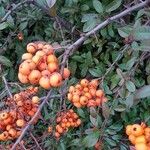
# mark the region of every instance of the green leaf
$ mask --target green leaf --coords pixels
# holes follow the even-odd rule
[[[142,89],[137,90],[135,95],[135,99],[139,99],[143,98],[150,97],[150,85],[148,85],[141,88]]]
[[[126,64],[126,70],[130,70],[133,66],[137,58],[136,57],[132,57]]]
[[[115,107],[114,110],[118,112],[122,112],[126,110],[126,107],[122,105],[119,105]]]
[[[86,145],[84,146],[89,148],[92,147],[96,144],[98,140],[100,135],[99,131],[94,131],[94,132],[87,136],[83,139],[83,144]]]
[[[83,118],[85,118],[85,114],[83,110],[81,109],[77,109],[77,111],[80,117],[81,116]]]
[[[96,19],[91,18],[91,19],[86,22],[83,27],[83,32],[87,32],[93,29],[97,24],[97,23]]]
[[[95,77],[100,77],[102,74],[101,69],[99,68],[96,69],[92,68],[90,69],[89,70],[90,74]]]
[[[128,108],[131,108],[133,106],[134,102],[134,95],[129,95],[126,99],[125,103]]]
[[[149,40],[150,38],[150,26],[142,26],[140,27],[135,29],[133,35],[134,39],[137,40]]]
[[[129,90],[127,91],[134,92],[136,88],[133,82],[129,81],[127,81],[125,85],[127,86],[125,87]]]
[[[103,7],[101,2],[97,0],[93,0],[93,6],[98,13],[103,13]]]
[[[123,0],[114,0],[112,1],[107,5],[105,9],[107,11],[105,12],[110,12],[115,10],[121,5],[122,1]]]
[[[4,23],[0,23],[0,30],[2,30],[8,27],[8,23],[6,22],[2,22]]]
[[[132,30],[133,30],[131,26],[124,26],[126,27],[119,28],[118,31],[119,35],[124,38],[128,37],[132,32]]]
[[[12,66],[12,62],[11,64],[10,60],[3,56],[0,56],[0,63],[8,67],[11,67]]]

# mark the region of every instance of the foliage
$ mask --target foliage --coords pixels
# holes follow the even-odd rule
[[[74,84],[82,78],[94,79],[99,78],[101,81],[100,87],[104,90],[109,100],[107,103],[100,108],[94,109],[78,109],[77,112],[81,118],[83,123],[81,127],[77,129],[72,129],[65,135],[61,138],[59,142],[55,140],[52,136],[47,133],[47,128],[49,124],[52,124],[56,114],[60,108],[60,99],[55,98],[48,102],[42,110],[42,115],[43,117],[36,126],[31,128],[32,132],[43,149],[69,149],[73,150],[77,148],[84,150],[85,149],[94,149],[93,147],[99,139],[103,139],[103,149],[115,149],[128,150],[130,145],[125,134],[125,126],[128,124],[132,124],[143,121],[150,125],[150,113],[149,109],[150,105],[150,52],[150,32],[149,19],[150,15],[149,8],[147,7],[124,17],[110,24],[101,30],[96,34],[87,39],[79,49],[69,58],[68,65],[71,70],[72,75],[68,82],[66,80],[67,89],[70,85]],[[25,4],[17,9],[9,16],[5,22],[0,23],[0,72],[2,77],[5,73],[8,82],[17,83],[10,86],[12,93],[18,91],[18,86],[13,85],[20,85],[17,78],[18,68],[21,61],[21,56],[25,51],[25,47],[29,42],[38,40],[41,41],[46,41],[58,46],[67,47],[80,37],[74,33],[74,28],[79,30],[82,35],[83,33],[91,30],[97,25],[102,22],[107,18],[123,10],[125,5],[129,5],[134,2],[130,0],[126,1],[118,0],[63,0],[65,1],[57,0],[54,6],[59,17],[68,22],[67,26],[72,25],[72,27],[68,30],[62,26],[62,29],[60,30],[58,25],[54,18],[46,15],[43,11],[33,4]],[[19,0],[13,2],[8,0],[0,0],[0,18],[4,17],[8,10],[16,4],[20,2]],[[7,94],[4,85],[1,79],[0,84],[0,99],[2,100]],[[31,143],[31,138],[28,134],[24,139],[26,147],[35,148],[35,143]],[[51,5],[48,0],[43,0],[38,3],[41,7],[46,7],[49,11]],[[18,40],[17,33],[23,33],[23,41]],[[40,96],[45,96],[47,92],[41,89]],[[62,54],[64,50],[62,47],[60,51],[56,51],[58,55]],[[67,108],[71,108],[71,104],[66,101]],[[54,89],[54,94],[58,94],[57,90]],[[64,38],[62,38],[61,31],[64,33]],[[26,86],[22,85],[20,86],[24,88]],[[1,144],[5,145],[6,141]]]

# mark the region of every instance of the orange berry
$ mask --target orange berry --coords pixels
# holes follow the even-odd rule
[[[18,78],[21,83],[26,84],[29,82],[28,78],[29,77],[20,73],[18,73]]]
[[[40,51],[37,51],[35,55],[42,57],[43,56],[47,54],[43,51],[39,50]]]
[[[78,126],[81,125],[81,120],[79,118],[76,123],[77,123]]]
[[[88,98],[85,96],[81,96],[80,99],[80,104],[84,106],[87,105],[88,101]]]
[[[63,133],[63,129],[64,128],[60,127],[58,129],[57,127],[57,132],[61,134]]]
[[[52,54],[50,55],[48,55],[47,59],[47,63],[53,63],[51,62],[58,63],[58,60],[56,56]]]
[[[23,127],[25,124],[25,123],[24,119],[19,119],[16,121],[16,125],[19,127]]]
[[[81,86],[86,87],[88,86],[89,82],[87,79],[82,79],[80,82]]]
[[[48,81],[50,81],[50,85],[53,87],[57,87],[61,86],[62,82],[62,77],[60,73],[54,72],[56,73],[54,73],[50,76],[50,80]]]
[[[68,93],[67,97],[69,101],[72,101],[73,95],[70,93]]]
[[[90,89],[89,92],[94,98],[96,95],[96,89]]]
[[[31,84],[38,84],[41,77],[41,75],[40,71],[36,70],[32,70],[28,77]]]
[[[14,129],[12,128],[7,132],[9,133],[11,137],[15,137],[17,133],[18,132]]]
[[[75,94],[76,95],[73,95],[72,99],[73,103],[76,103],[80,101],[80,99],[79,95]]]
[[[84,89],[83,88],[80,84],[78,84],[74,87],[80,91]]]
[[[12,128],[12,125],[7,125],[6,128],[7,132],[8,131]]]
[[[37,42],[37,49],[39,50],[43,49],[44,45],[44,42]]]
[[[66,128],[66,124],[62,122],[61,125],[62,128]]]
[[[89,91],[88,87],[84,87],[83,90],[84,92],[88,92]]]
[[[16,102],[17,104],[17,106],[23,106],[24,104],[22,100],[20,100]]]
[[[96,92],[96,96],[101,98],[102,96],[103,98],[104,92],[101,90],[97,90]]]
[[[22,56],[22,60],[25,60],[32,59],[33,55],[30,53],[24,53]]]
[[[42,71],[47,69],[47,67],[48,67],[46,63],[43,62],[43,63],[38,64],[38,70]]]
[[[59,123],[61,122],[61,117],[57,117],[56,122]]]
[[[55,132],[54,136],[56,136],[54,137],[59,139],[60,137],[60,133],[56,132]]]
[[[3,123],[6,125],[11,124],[13,120],[13,119],[10,115],[7,119],[3,120]]]
[[[52,133],[52,126],[49,126],[48,129],[48,133]]]
[[[139,143],[135,144],[135,146],[136,150],[148,150],[148,148],[146,144],[144,143]]]
[[[31,43],[27,44],[27,51],[32,54],[36,52],[37,48],[37,45],[34,43]]]
[[[4,120],[8,118],[9,116],[7,112],[2,112],[4,113],[0,113],[0,120]]]
[[[88,84],[91,86],[97,88],[98,84],[99,86],[99,81],[95,79],[93,80]]]
[[[64,68],[63,75],[63,77],[64,79],[69,78],[70,74],[70,70],[68,68]]]
[[[7,131],[4,131],[4,132],[0,134],[0,140],[5,141],[7,139],[9,135]]]
[[[50,77],[51,73],[47,70],[43,70],[41,73],[42,76],[45,76]]]
[[[95,101],[97,106],[99,106],[101,103],[101,99],[100,98],[96,98]]]
[[[92,99],[88,101],[87,107],[95,107],[96,105],[96,101]]]
[[[66,125],[67,129],[68,128],[71,126],[70,122],[67,122]]]
[[[141,143],[145,143],[146,145],[146,140],[145,135],[141,135],[141,136],[136,137],[135,142],[135,144]]]
[[[52,62],[48,64],[48,68],[49,72],[53,73],[54,72],[58,71],[58,64],[56,62]]]
[[[70,94],[71,93],[75,91],[75,87],[74,86],[70,86],[69,89]]]
[[[39,98],[38,96],[33,96],[32,99],[32,103],[35,104],[39,104],[40,99]]]
[[[46,76],[42,76],[44,77],[41,77],[39,81],[39,85],[45,89],[50,89],[51,85],[50,86],[49,78]]]
[[[31,71],[32,70],[36,68],[36,64],[31,60],[25,60],[24,63],[27,63],[30,67]]]
[[[106,97],[102,97],[101,102],[104,103],[108,101],[108,100]]]
[[[35,112],[31,110],[29,112],[28,110],[28,115],[32,117],[33,115],[34,117]]]
[[[142,135],[144,132],[143,128],[138,124],[134,124],[133,126],[132,124],[131,132],[133,135],[137,137],[138,136]]]
[[[127,125],[126,129],[126,133],[128,136],[132,134],[131,131],[132,125]]]
[[[92,95],[88,92],[87,92],[83,95],[85,96],[89,99],[93,98],[92,97]]]
[[[83,106],[78,102],[77,103],[73,103],[75,107],[80,108]]]
[[[19,73],[23,74],[24,75],[29,75],[31,71],[31,68],[29,64],[24,62],[21,64],[20,63],[19,69]]]
[[[32,57],[32,61],[37,65],[40,61],[41,60],[41,56],[37,55],[36,55]]]
[[[48,44],[44,45],[42,50],[47,54],[53,54],[54,50],[52,46]]]
[[[134,135],[130,134],[129,136],[129,140],[134,146],[136,138]]]

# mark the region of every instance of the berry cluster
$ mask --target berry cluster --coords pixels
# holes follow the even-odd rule
[[[141,123],[141,125],[137,124],[129,125],[126,127],[126,133],[128,136],[130,142],[134,145],[135,145],[136,150],[150,150],[150,127],[148,127],[144,124],[146,123]]]
[[[10,109],[8,109],[1,111],[0,116],[0,141],[4,141],[16,139],[21,133],[21,129],[29,122],[31,118],[36,112],[38,108],[39,104],[39,99],[37,96],[33,96],[37,93],[38,89],[39,88],[30,87],[26,89],[26,90],[21,92],[14,95],[13,98],[7,98],[6,101],[6,107]],[[32,123],[36,123],[38,119],[37,117],[37,119]]]
[[[27,46],[27,53],[24,53],[22,56],[22,60],[24,61],[20,64],[19,69],[18,77],[21,83],[27,84],[25,83],[35,84],[37,85],[38,84],[45,89],[49,89],[52,87],[58,87],[62,85],[63,79],[65,79],[69,77],[70,75],[70,71],[66,68],[64,68],[62,75],[60,73],[59,62],[57,58],[54,53],[53,47],[51,45],[44,42],[36,42],[32,43],[29,43]]]
[[[85,106],[90,107],[100,106],[102,103],[107,101],[107,99],[104,94],[104,93],[101,89],[97,89],[99,82],[98,84],[98,80],[93,80],[89,81],[86,79],[82,79],[78,84],[74,86],[70,86],[68,95],[67,96],[69,101],[73,103],[74,106],[78,108],[83,107]]]
[[[76,113],[71,109],[63,112],[62,112],[57,116],[56,121],[57,124],[55,128],[55,132],[54,135],[56,139],[59,139],[62,134],[66,132],[67,132],[70,127],[76,127],[80,126],[81,122],[81,121]],[[49,130],[51,129],[50,127]]]

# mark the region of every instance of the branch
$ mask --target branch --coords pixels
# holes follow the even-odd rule
[[[22,5],[28,2],[30,0],[24,0],[24,1],[17,4],[8,11],[5,15],[0,21],[0,23],[1,23],[7,20],[7,19],[12,12]]]
[[[126,10],[123,11],[118,14],[111,17],[107,19],[103,22],[96,26],[95,28],[88,32],[80,38],[77,41],[67,48],[64,54],[64,59],[63,57],[61,72],[63,71],[65,65],[67,60],[69,59],[67,58],[71,55],[70,53],[77,49],[87,38],[94,34],[98,31],[106,26],[111,23],[120,18],[121,18],[134,11],[142,8],[146,6],[150,3],[150,0],[147,0],[141,3],[126,9]]]

